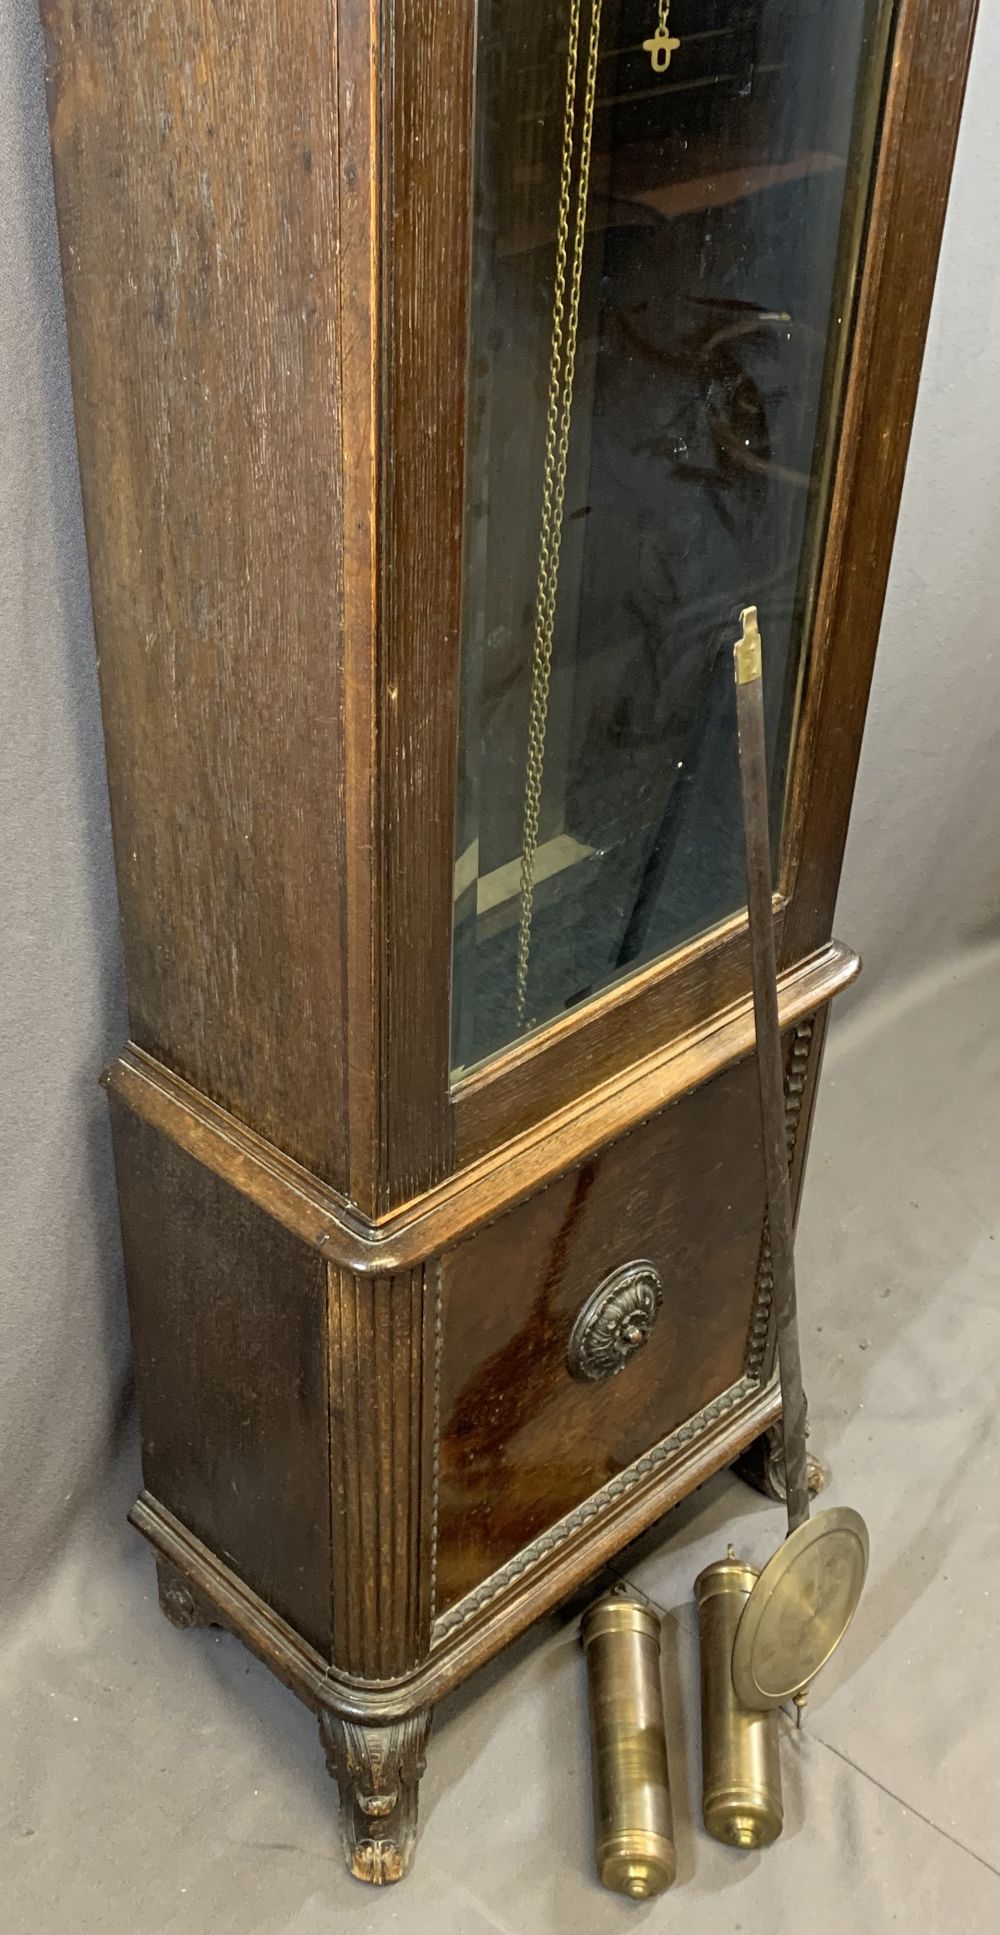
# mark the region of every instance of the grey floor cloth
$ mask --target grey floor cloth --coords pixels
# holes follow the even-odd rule
[[[911,988],[893,1004],[859,1004],[833,1032],[799,1248],[805,1349],[816,1445],[832,1468],[831,1499],[858,1505],[870,1521],[874,1560],[857,1629],[817,1694],[808,1731],[784,1736],[786,1833],[770,1852],[748,1857],[718,1848],[700,1831],[692,1578],[735,1531],[750,1558],[764,1558],[781,1531],[779,1514],[726,1476],[711,1483],[626,1556],[627,1571],[662,1606],[680,1875],[675,1893],[642,1909],[601,1893],[592,1877],[583,1671],[571,1620],[547,1621],[441,1710],[424,1786],[422,1835],[415,1872],[404,1887],[375,1897],[345,1876],[337,1844],[333,1798],[311,1717],[226,1636],[172,1631],[158,1612],[149,1557],[122,1520],[137,1478],[131,1453],[0,1657],[2,1877],[0,1928],[8,1935],[80,1934],[311,1935],[313,1931],[602,1931],[634,1926],[692,1931],[884,1931],[918,1920],[922,1933],[1000,1929],[1000,1826],[995,1763],[1000,1732],[1000,1468],[997,1390],[1000,1340],[1000,953],[993,950]]]

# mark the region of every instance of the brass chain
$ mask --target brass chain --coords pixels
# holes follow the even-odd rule
[[[602,1],[592,0],[584,86],[580,154],[574,204],[573,158],[575,143],[580,34],[583,0],[571,0],[558,210],[539,553],[532,652],[532,668],[522,830],[516,992],[517,1030],[528,1026],[527,1001],[534,901],[535,872],[542,794],[561,545],[575,375]]]

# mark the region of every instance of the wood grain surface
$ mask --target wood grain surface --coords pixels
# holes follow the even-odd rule
[[[457,1172],[421,1196],[372,1223],[351,1204],[142,1053],[127,1049],[107,1073],[108,1087],[128,1106],[334,1261],[359,1276],[380,1277],[398,1273],[444,1249],[675,1101],[747,1054],[754,1041],[749,996],[707,1029],[640,1062],[569,1106]],[[822,1007],[855,978],[859,965],[857,956],[835,944],[781,980],[779,1005],[783,1028]]]
[[[112,1117],[141,1432],[144,1482],[162,1503],[327,1659],[331,1656],[331,1494],[328,1415],[326,1271],[321,1259],[248,1200],[113,1100]]]
[[[341,483],[338,366],[336,8],[331,0],[313,6],[172,0],[170,5],[46,0],[47,61],[54,166],[132,1038],[325,1179],[346,1186],[343,752],[340,602]]]
[[[451,1252],[444,1260],[443,1358],[441,1371],[440,1574],[442,1609],[744,1374],[765,1198],[755,1065],[745,1061],[567,1175]],[[568,1337],[578,1312],[608,1273],[638,1258],[651,1260],[663,1280],[663,1304],[648,1341],[622,1372],[598,1384],[576,1382],[567,1371]]]
[[[437,1266],[413,1268],[388,1279],[363,1280],[335,1267],[329,1271],[329,1365],[332,1480],[334,1656],[339,1669],[362,1679],[387,1680],[412,1670],[429,1646],[435,1587],[435,1377],[440,1319]]]
[[[978,0],[901,0],[888,84],[830,518],[789,801],[785,846],[789,907],[778,949],[779,968],[799,958],[829,933],[833,919],[895,533]]]
[[[103,697],[132,1031],[136,1043],[376,1221],[670,1041],[702,1027],[748,988],[745,924],[739,919],[558,1022],[450,1092],[447,1001],[451,961],[452,832],[463,522],[473,11],[463,0],[321,0],[320,6],[158,4],[45,1],[55,176]],[[786,969],[828,943],[975,10],[973,0],[901,0],[860,281],[829,527],[793,770],[777,938]]]

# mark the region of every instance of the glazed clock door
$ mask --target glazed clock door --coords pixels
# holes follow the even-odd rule
[[[730,650],[741,605],[758,605],[764,642],[771,800],[777,863],[806,651],[823,545],[857,278],[893,19],[886,0],[515,0],[478,0],[451,1060],[456,1077],[627,976],[720,927],[744,902]]]

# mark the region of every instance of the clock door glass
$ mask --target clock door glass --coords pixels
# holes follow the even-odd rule
[[[773,823],[779,837],[806,635],[821,553],[847,343],[887,57],[889,0],[478,0],[453,998],[453,1061],[457,1074],[736,913],[744,903],[731,655],[741,606],[757,604],[763,638]]]

